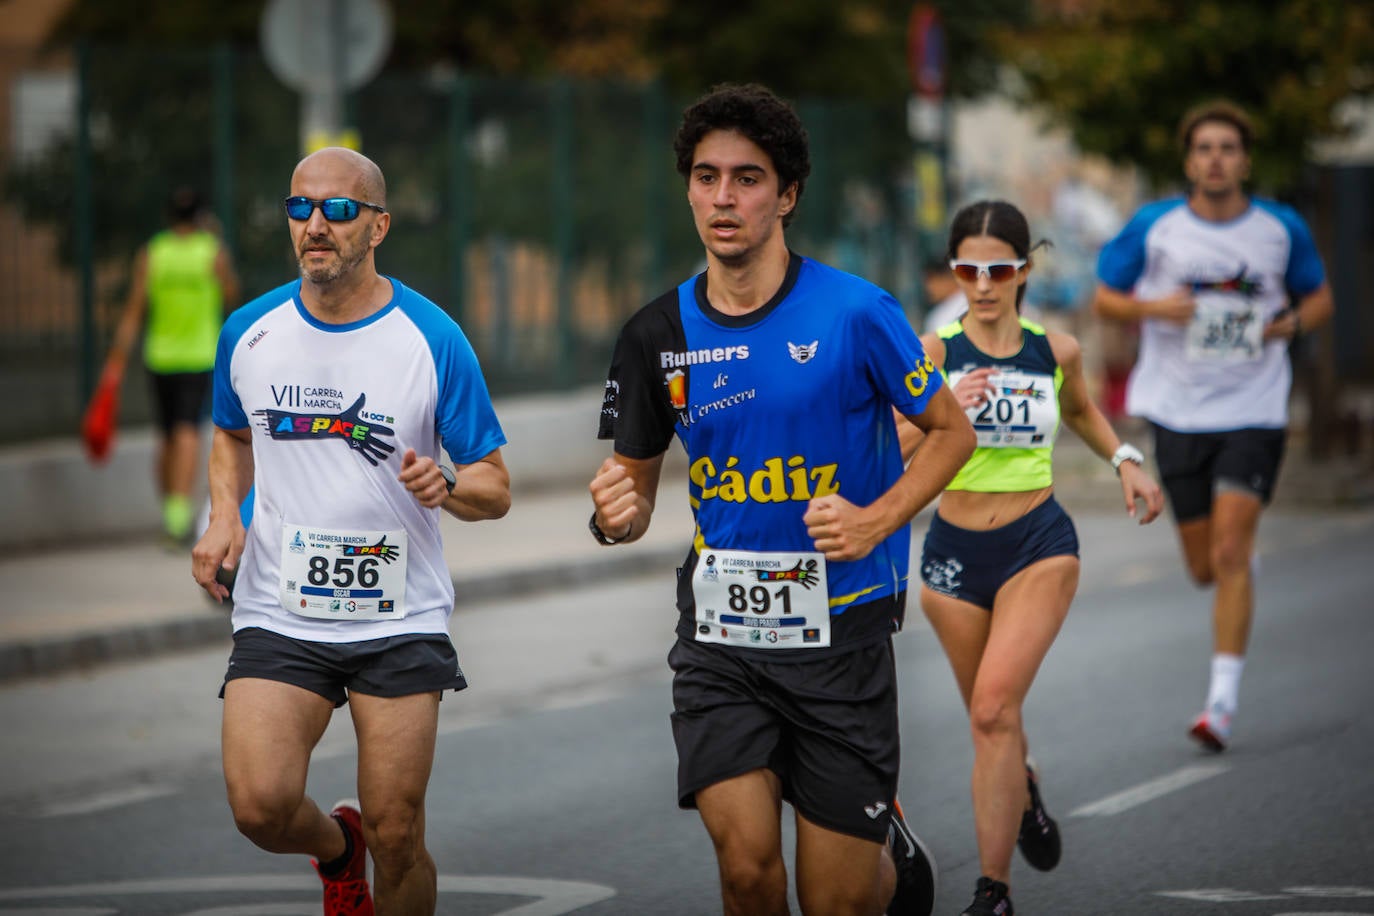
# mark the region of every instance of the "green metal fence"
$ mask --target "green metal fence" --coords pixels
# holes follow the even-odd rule
[[[604,371],[615,332],[629,312],[701,267],[702,255],[671,152],[671,137],[688,98],[674,98],[657,85],[486,80],[450,73],[385,74],[349,96],[346,107],[368,153],[386,172],[393,223],[377,264],[450,311],[472,339],[495,395],[594,384]],[[75,49],[77,100],[69,130],[56,134],[39,155],[6,162],[0,222],[0,383],[10,395],[10,423],[0,424],[0,443],[74,434],[122,302],[133,252],[161,223],[162,204],[174,184],[195,183],[208,193],[250,298],[296,276],[280,205],[299,154],[298,97],[272,76],[256,53],[225,47],[189,50],[94,46]],[[788,239],[793,248],[869,277],[916,308],[916,272],[911,257],[909,155],[903,108],[804,98],[797,103],[811,137],[814,171]],[[146,385],[132,372],[124,390],[126,425],[147,420]]]

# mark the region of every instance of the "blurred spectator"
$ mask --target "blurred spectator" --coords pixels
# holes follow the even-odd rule
[[[204,420],[217,341],[226,306],[235,302],[239,285],[228,251],[219,236],[209,228],[203,196],[191,187],[179,187],[171,193],[167,207],[168,227],[154,235],[135,257],[129,294],[116,330],[111,357],[122,365],[132,350],[141,325],[144,330],[142,345],[144,362],[150,375],[155,415],[160,433],[154,470],[162,509],[164,536],[173,544],[185,544],[191,536],[194,513],[191,496],[200,463],[200,424]]]

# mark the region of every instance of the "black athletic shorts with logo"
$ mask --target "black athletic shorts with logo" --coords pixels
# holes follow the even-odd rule
[[[356,642],[332,643],[297,640],[256,626],[237,630],[224,681],[248,677],[278,681],[298,686],[323,696],[337,707],[344,705],[350,692],[381,697],[396,697],[439,691],[464,689],[468,686],[459,666],[455,650],[447,634],[400,635]],[[223,685],[218,696],[225,696]]]
[[[207,371],[183,373],[150,373],[150,377],[155,411],[159,427],[166,434],[176,425],[181,424],[197,425],[202,422],[207,414],[212,373]]]
[[[680,808],[695,808],[695,792],[724,780],[765,767],[781,779],[782,797],[807,819],[829,830],[884,843],[896,792],[900,760],[895,664],[890,636],[843,654],[807,661],[770,661],[679,638],[667,657],[674,674],[672,727],[678,754],[678,791]]]
[[[972,530],[953,525],[936,513],[932,519],[923,545],[921,575],[923,584],[933,591],[971,603],[991,613],[998,592],[1013,576],[1038,561],[1057,556],[1080,556],[1079,542],[1073,522],[1054,497],[1050,498],[1019,518],[1003,526],[987,530]]]
[[[1176,521],[1185,522],[1207,516],[1211,512],[1214,493],[1219,489],[1251,493],[1267,505],[1272,498],[1286,443],[1286,429],[1248,428],[1218,432],[1178,432],[1153,423],[1156,463]]]

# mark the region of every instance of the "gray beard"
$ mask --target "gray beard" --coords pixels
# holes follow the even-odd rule
[[[298,259],[298,264],[302,275],[312,283],[318,285],[325,285],[336,281],[356,268],[366,256],[368,249],[363,246],[354,258],[350,259],[345,259],[345,252],[336,249],[339,259],[333,266],[312,270],[306,268],[302,259]]]

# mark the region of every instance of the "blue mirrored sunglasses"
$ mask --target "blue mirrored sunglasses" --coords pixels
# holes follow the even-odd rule
[[[317,206],[321,210],[323,217],[330,222],[347,222],[356,219],[362,207],[369,208],[385,214],[385,208],[376,204],[344,197],[339,197],[317,200],[302,196],[292,196],[284,199],[284,207],[289,218],[293,220],[304,221],[309,219]]]

